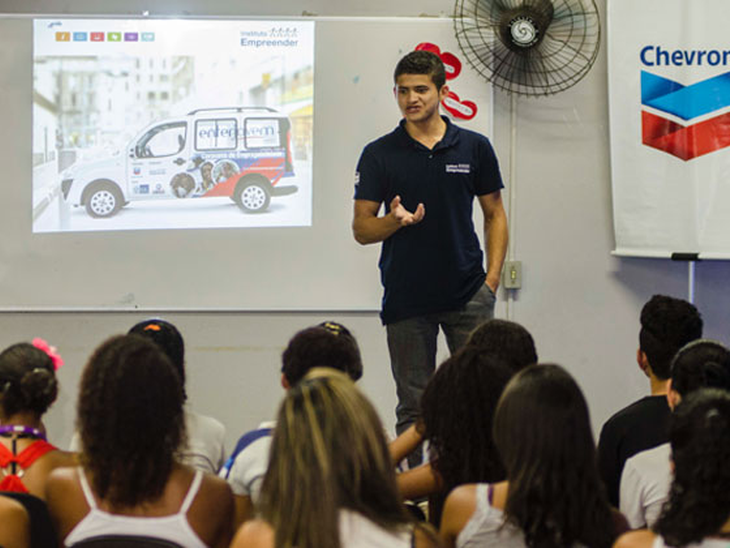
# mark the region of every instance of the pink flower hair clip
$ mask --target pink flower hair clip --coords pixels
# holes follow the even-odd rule
[[[52,361],[54,366],[54,370],[58,370],[59,368],[63,366],[64,362],[57,350],[57,348],[49,345],[46,341],[40,338],[34,338],[32,341],[32,345],[42,351],[46,353]]]

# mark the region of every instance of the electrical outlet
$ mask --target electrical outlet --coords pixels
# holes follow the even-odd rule
[[[506,289],[521,289],[522,285],[522,266],[521,261],[508,261],[504,264],[502,279],[503,277],[503,287]]]

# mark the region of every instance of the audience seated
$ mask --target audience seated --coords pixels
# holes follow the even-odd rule
[[[430,462],[398,475],[397,480],[399,489],[406,500],[435,494],[430,505],[429,519],[433,524],[438,524],[444,497],[452,488],[465,483],[503,481],[506,475],[492,438],[492,425],[494,412],[503,390],[514,373],[513,369],[504,363],[479,349],[467,345],[446,360],[436,371],[423,393],[421,404],[421,417],[417,424],[425,439],[429,439],[429,454]]]
[[[493,319],[482,323],[467,339],[464,356],[453,356],[438,369],[424,392],[421,403],[421,418],[389,445],[394,462],[399,462],[422,442],[425,436],[430,442],[430,462],[398,475],[398,486],[405,499],[418,498],[428,495],[442,495],[432,498],[430,520],[437,525],[444,495],[458,484],[485,481],[496,481],[504,478],[504,472],[493,448],[491,435],[493,411],[503,388],[511,374],[537,362],[537,354],[532,336],[523,326],[511,321]],[[465,425],[455,429],[454,424]]]
[[[604,424],[599,437],[598,451],[599,467],[611,504],[618,507],[620,478],[626,460],[637,453],[657,446],[667,442],[667,424],[670,412],[666,399],[670,363],[677,351],[686,344],[702,336],[703,322],[697,309],[691,304],[683,300],[661,295],[654,295],[643,307],[640,318],[641,326],[637,359],[639,367],[649,380],[652,394],[643,398],[619,411]]]
[[[422,526],[415,526],[400,501],[395,482],[395,477],[380,421],[373,407],[345,375],[331,369],[319,369],[311,371],[307,378],[289,390],[280,408],[271,448],[271,462],[263,483],[259,506],[262,518],[244,524],[234,540],[231,548],[288,546],[302,548],[386,547],[390,548],[437,547],[437,540]]]
[[[691,394],[678,405],[670,421],[669,433],[674,474],[667,503],[654,527],[655,533],[647,530],[627,533],[616,542],[615,548],[661,548],[668,547],[719,548],[727,546],[730,533],[730,468],[730,397],[727,391],[715,389],[702,389]]]
[[[194,412],[186,406],[185,411],[185,423],[187,438],[181,453],[181,461],[185,464],[209,473],[217,474],[221,467],[225,458],[224,442],[225,438],[225,429],[222,423],[211,417]],[[185,391],[185,356],[184,341],[178,329],[172,323],[159,319],[149,319],[136,324],[129,330],[129,334],[134,334],[149,338],[159,346],[171,361],[179,375],[183,386],[183,395],[187,401],[187,395]],[[71,450],[79,451],[80,441],[76,433],[71,444]]]
[[[0,546],[4,548],[30,548],[30,520],[28,514],[23,506],[15,500],[0,496]]]
[[[282,354],[281,385],[286,391],[294,386],[314,367],[325,367],[343,371],[355,382],[362,377],[363,367],[359,347],[354,337],[346,327],[336,322],[327,321],[296,333]],[[227,479],[233,491],[236,505],[236,525],[253,516],[254,505],[257,501],[262,481],[268,465],[269,450],[274,422],[264,422],[257,429],[243,435],[239,440],[233,453],[224,465],[220,475]]]
[[[615,518],[604,494],[596,465],[596,457],[587,404],[579,387],[565,370],[555,365],[533,365],[516,374],[505,389],[497,408],[494,421],[494,441],[507,471],[507,481],[494,484],[483,483],[459,486],[447,498],[441,525],[441,534],[447,546],[463,548],[482,547],[497,547],[506,548],[532,546],[561,547],[584,546],[602,548],[611,546],[616,534]]]
[[[46,442],[42,417],[58,395],[55,370],[62,362],[53,349],[41,340],[13,345],[0,354],[0,493],[0,548],[35,548],[32,513],[9,496],[28,496],[49,510],[61,545],[68,546],[106,535],[150,537],[192,548],[227,548],[235,527],[242,524],[230,548],[289,546],[299,548],[439,547],[572,547],[608,548],[628,526],[656,528],[622,536],[614,547],[714,546],[713,536],[730,535],[730,499],[721,469],[727,465],[726,430],[730,425],[730,393],[706,387],[730,389],[730,350],[718,342],[700,339],[704,322],[695,306],[682,300],[655,294],[642,308],[637,363],[649,380],[652,394],[621,410],[603,425],[597,454],[593,441],[587,404],[575,380],[559,365],[539,365],[532,335],[517,323],[492,319],[474,330],[464,346],[439,367],[423,392],[420,419],[388,447],[375,409],[353,384],[364,372],[358,343],[347,328],[331,321],[296,332],[282,354],[281,383],[286,393],[275,422],[266,422],[241,437],[231,457],[223,465],[225,429],[220,422],[185,409],[184,341],[174,325],[156,318],[136,324],[127,335],[111,338],[96,349],[83,371],[77,408],[77,432],[72,443],[80,455],[63,452]],[[428,526],[415,524],[400,498],[418,499],[432,495],[430,521],[440,525],[441,541]],[[424,440],[429,441],[429,462],[395,477],[394,464],[415,453]],[[609,506],[613,500],[630,521]],[[674,484],[670,459],[675,463]]]
[[[223,480],[175,461],[185,437],[184,396],[180,376],[171,362],[158,346],[147,338],[136,335],[114,336],[104,343],[93,353],[83,372],[79,393],[77,417],[82,449],[80,467],[55,469],[47,481],[47,501],[61,541],[67,545],[103,535],[149,536],[175,542],[187,548],[226,547],[230,541],[233,510],[231,490]]]
[[[71,466],[74,462],[73,455],[58,449],[46,441],[46,434],[42,419],[44,414],[57,398],[58,386],[55,370],[62,362],[59,356],[42,340],[36,339],[33,344],[21,343],[10,346],[0,354],[0,491],[29,493],[40,498],[45,498],[45,483],[52,470],[60,466]]]
[[[671,452],[670,444],[666,443],[649,450],[638,453],[626,461],[620,484],[620,509],[633,529],[653,527],[668,496],[672,473],[670,465]],[[706,387],[712,387],[730,390],[730,350],[720,343],[712,340],[697,340],[680,349],[671,364],[671,376],[667,398],[671,409],[675,410],[680,401],[696,390]]]

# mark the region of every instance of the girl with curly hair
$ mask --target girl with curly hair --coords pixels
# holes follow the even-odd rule
[[[579,546],[594,548],[609,548],[615,537],[614,519],[597,471],[595,447],[592,435],[587,405],[579,387],[568,373],[558,365],[533,365],[518,373],[507,386],[497,406],[494,423],[494,440],[507,472],[507,481],[492,484],[480,483],[458,487],[447,497],[441,527],[441,534],[447,546],[465,548],[498,546],[502,548],[567,548]]]
[[[58,392],[58,384],[55,371],[62,361],[52,348],[39,338],[32,343],[21,343],[12,345],[0,353],[0,491],[23,492],[45,499],[45,485],[51,471],[58,467],[74,464],[73,454],[62,451],[46,441],[47,436],[42,420],[44,414],[56,399]]]
[[[406,499],[430,496],[429,519],[433,524],[439,524],[444,498],[454,487],[465,483],[502,481],[506,477],[503,465],[495,447],[492,435],[492,422],[497,403],[514,370],[505,362],[479,348],[467,345],[441,364],[424,390],[421,402],[421,416],[414,430],[412,447],[423,438],[429,440],[429,463],[397,475],[398,488]],[[396,463],[403,455],[397,453],[399,444],[407,445],[403,436],[389,447]]]
[[[655,532],[646,530],[631,532],[621,536],[614,548],[657,548],[672,547],[719,548],[728,546],[730,530],[730,466],[730,395],[727,391],[708,387],[689,394],[677,407],[670,420],[670,441],[674,475],[668,499],[654,528]]]
[[[77,408],[77,424],[81,439],[81,467],[56,470],[48,480],[47,501],[61,540],[66,546],[101,535],[148,536],[175,542],[186,548],[225,547],[230,542],[233,505],[231,490],[223,480],[181,464],[178,459],[185,437],[183,405],[184,397],[180,378],[170,360],[154,342],[138,335],[115,336],[101,345],[92,355],[83,372]]]
[[[402,504],[396,488],[395,477],[380,421],[372,405],[358,390],[345,374],[329,369],[318,368],[313,370],[297,385],[289,390],[280,408],[271,449],[269,467],[263,483],[259,507],[262,519],[245,522],[230,548],[374,548],[378,547],[399,548],[435,548],[439,541],[422,527],[415,526]]]

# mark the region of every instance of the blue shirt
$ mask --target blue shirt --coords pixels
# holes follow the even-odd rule
[[[483,135],[453,125],[447,118],[443,118],[448,126],[443,139],[430,149],[413,139],[406,131],[404,121],[392,132],[367,145],[360,158],[357,169],[355,199],[385,203],[386,215],[393,197],[400,195],[403,206],[412,213],[420,202],[425,205],[425,217],[419,224],[401,228],[383,242],[379,264],[384,291],[381,319],[386,324],[416,316],[459,309],[467,303],[485,281],[483,256],[472,220],[474,197],[500,190],[503,186],[497,159],[489,140]]]

